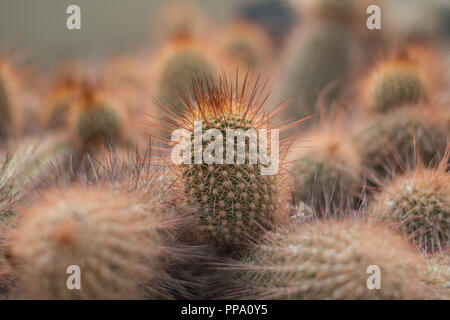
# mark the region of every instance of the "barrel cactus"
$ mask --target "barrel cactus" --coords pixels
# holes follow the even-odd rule
[[[213,50],[200,40],[196,39],[189,35],[182,35],[173,39],[163,48],[156,58],[155,68],[156,72],[155,86],[157,91],[156,95],[161,103],[169,107],[171,110],[176,112],[183,109],[183,105],[179,98],[179,88],[185,91],[192,96],[193,92],[189,90],[195,77],[214,77],[217,72],[218,60]]]
[[[442,161],[441,165],[437,169],[423,168],[417,168],[413,171],[407,172],[405,175],[397,177],[390,183],[385,186],[380,193],[376,195],[370,212],[375,219],[385,222],[404,233],[410,236],[413,242],[422,249],[430,251],[435,251],[447,247],[450,243],[450,175],[446,170],[447,165],[446,161]]]
[[[93,186],[74,185],[74,186],[48,190],[40,200],[21,210],[17,227],[8,243],[7,259],[25,292],[26,296],[41,299],[82,299],[151,298],[172,297],[171,287],[175,282],[166,271],[165,266],[176,250],[168,243],[175,218],[165,215],[158,204],[148,200],[145,194],[137,193],[131,194],[124,190],[97,185]],[[78,289],[76,280],[69,280],[77,269],[81,272]],[[71,283],[76,288],[69,288]]]
[[[339,94],[342,89],[345,82],[351,71],[352,64],[351,51],[351,36],[348,30],[342,25],[330,23],[315,24],[305,31],[305,36],[297,46],[292,59],[287,65],[286,74],[282,91],[282,99],[295,99],[290,108],[288,109],[285,116],[299,118],[313,114],[317,111],[316,107],[318,98],[320,94],[326,92],[327,100],[332,101],[338,98]]]
[[[369,169],[381,175],[392,170],[409,165],[414,164],[414,159],[418,156],[426,163],[443,156],[446,148],[449,135],[450,114],[445,107],[441,107],[426,105],[420,105],[414,108],[408,107],[399,108],[383,115],[377,115],[372,117],[366,121],[360,121],[355,130],[355,139],[358,149],[362,156],[364,165]]]
[[[267,234],[263,242],[259,245],[242,261],[230,266],[233,283],[236,288],[236,296],[251,299],[390,299],[412,299],[421,297],[419,278],[424,275],[424,262],[414,254],[409,245],[399,236],[384,228],[371,226],[360,222],[323,221],[299,226],[291,230]],[[381,275],[381,289],[369,289],[368,285],[370,276],[377,268]]]
[[[302,138],[297,149],[292,155],[293,164],[291,171],[296,183],[296,195],[298,199],[313,207],[318,212],[335,212],[337,208],[347,207],[351,202],[354,195],[357,191],[357,186],[361,183],[362,169],[362,162],[356,148],[353,144],[351,137],[347,136],[339,130],[333,130],[325,128],[312,133]]]
[[[193,152],[191,157],[186,156],[190,163],[184,162],[170,166],[177,181],[184,199],[199,210],[200,241],[224,248],[241,247],[249,243],[250,239],[258,238],[264,229],[269,229],[287,219],[286,196],[289,186],[282,168],[275,168],[273,173],[268,166],[276,166],[277,160],[283,167],[283,153],[287,146],[288,140],[280,142],[279,149],[275,131],[267,120],[271,116],[259,111],[265,94],[248,99],[246,90],[248,86],[248,81],[240,88],[228,84],[226,78],[221,78],[219,86],[212,81],[198,81],[193,89],[196,93],[197,100],[193,102],[186,101],[188,108],[178,122],[187,133],[191,134],[186,141]],[[196,140],[195,135],[208,133],[208,129],[214,129],[214,154],[215,160],[208,159],[207,150],[212,151],[207,138]],[[271,141],[266,152],[271,161],[262,163],[262,154],[264,146],[261,142],[264,136]],[[200,145],[204,159],[199,163],[195,151]],[[259,159],[254,158],[258,152],[256,149],[259,138]],[[228,148],[227,138],[234,144]],[[256,84],[252,92],[259,92]],[[269,131],[263,133],[260,129]],[[239,136],[229,136],[235,133]],[[215,135],[222,135],[221,139]]]

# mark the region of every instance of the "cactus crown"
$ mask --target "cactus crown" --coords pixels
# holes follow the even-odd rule
[[[189,203],[199,208],[199,218],[202,240],[225,247],[245,244],[249,239],[258,237],[262,229],[270,228],[286,218],[286,211],[282,209],[287,185],[280,187],[284,177],[282,173],[271,175],[262,175],[261,170],[264,166],[259,159],[254,165],[249,162],[249,151],[257,142],[246,136],[244,149],[234,144],[234,164],[227,164],[224,151],[223,164],[211,163],[196,164],[193,155],[190,164],[173,165],[172,167],[181,187],[181,192]],[[226,145],[227,129],[241,130],[244,135],[251,129],[266,129],[271,132],[270,119],[274,116],[274,112],[261,112],[262,105],[267,98],[266,85],[259,89],[257,81],[247,99],[248,79],[246,75],[243,86],[238,88],[239,75],[236,75],[236,85],[228,84],[226,77],[220,77],[219,84],[215,84],[212,80],[204,80],[197,79],[193,81],[194,100],[182,95],[183,103],[187,109],[181,117],[172,119],[175,128],[183,128],[189,132],[194,132],[194,122],[202,121],[202,133],[209,129],[215,129],[223,135],[223,149],[228,151]],[[289,141],[280,141],[280,158],[281,166]],[[237,150],[245,154],[245,161],[241,165],[237,160]],[[202,146],[204,151],[208,143],[203,141]],[[268,157],[272,147],[268,146]],[[191,151],[194,143],[191,138]]]
[[[389,184],[384,187],[381,193],[377,195],[371,210],[373,216],[392,225],[392,226],[410,236],[414,243],[423,249],[430,251],[438,250],[444,248],[450,244],[450,174],[446,171],[448,155],[442,160],[440,165],[435,169],[424,168],[420,166],[413,171],[408,172],[404,175],[396,178]]]
[[[386,229],[374,227],[358,222],[323,221],[296,227],[292,230],[281,231],[274,234],[267,234],[262,244],[258,245],[243,263],[237,263],[234,272],[234,283],[239,289],[240,298],[244,287],[244,298],[271,299],[406,299],[415,297],[415,280],[420,274],[422,261],[412,253],[408,245],[400,237]],[[382,290],[369,290],[367,286],[367,268],[373,264],[380,267],[382,274]]]

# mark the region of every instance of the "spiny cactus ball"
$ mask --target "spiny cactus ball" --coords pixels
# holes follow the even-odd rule
[[[171,278],[166,278],[164,283],[158,283],[159,276],[166,277],[160,262],[170,253],[164,247],[163,236],[168,224],[140,194],[133,194],[100,186],[89,187],[76,185],[71,187],[48,190],[40,201],[21,210],[17,229],[8,246],[8,260],[29,297],[44,299],[94,299],[139,298],[150,293],[155,294],[149,298],[170,295],[168,289]],[[79,267],[81,290],[69,289],[67,285],[71,273],[67,273],[69,265]]]
[[[84,146],[90,146],[111,138],[120,138],[124,128],[124,116],[122,111],[112,97],[107,96],[98,92],[96,88],[84,88],[83,96],[75,107],[72,116],[72,129],[76,139]]]
[[[382,192],[376,195],[370,212],[374,218],[379,219],[391,225],[402,232],[409,235],[415,244],[425,250],[432,251],[439,250],[446,247],[450,244],[450,175],[447,171],[444,161],[438,169],[431,169],[419,168],[396,178],[389,184],[383,188]]]
[[[272,148],[270,142],[272,138],[270,124],[267,120],[271,116],[259,112],[264,94],[247,102],[246,89],[238,88],[228,84],[226,78],[221,78],[218,86],[209,80],[206,91],[204,81],[196,81],[194,89],[199,100],[186,102],[190,107],[179,121],[187,132],[194,133],[194,121],[202,121],[201,133],[209,129],[215,129],[223,135],[223,142],[219,147],[223,147],[223,164],[214,163],[208,164],[204,161],[197,165],[193,154],[190,164],[173,165],[174,174],[180,182],[181,192],[190,204],[199,208],[200,238],[204,242],[226,248],[245,246],[252,239],[258,238],[264,229],[269,229],[287,219],[287,211],[283,209],[287,201],[285,197],[289,187],[281,168],[265,175],[262,171],[266,167],[259,158],[255,164],[251,164],[249,160],[252,156],[250,151],[258,142],[250,138],[245,138],[245,146],[241,148],[234,137],[232,164],[227,164],[227,130],[241,130],[244,135],[254,129],[259,140],[259,129],[268,129],[268,156],[271,157]],[[282,140],[279,144],[280,168],[283,164],[282,159],[287,142]],[[244,164],[237,163],[240,156],[245,158]],[[202,146],[205,151],[209,143],[204,140]],[[190,139],[191,146],[195,146],[195,140]],[[252,92],[259,92],[256,86]]]
[[[326,97],[331,101],[337,99],[345,81],[351,71],[351,38],[347,29],[341,25],[329,23],[315,24],[309,29],[305,30],[305,38],[299,43],[292,59],[287,65],[282,94],[282,99],[295,99],[288,111],[287,116],[298,118],[311,115],[316,112],[316,105],[319,95],[326,90]]]
[[[291,171],[296,183],[296,190],[295,194],[298,199],[313,207],[318,212],[333,212],[349,203],[357,189],[358,184],[361,182],[362,168],[362,163],[356,148],[353,144],[351,138],[336,130],[325,130],[311,133],[300,140],[296,151],[292,153],[293,166]]]
[[[158,69],[156,82],[157,96],[160,102],[174,111],[180,111],[184,107],[179,98],[179,86],[188,94],[194,94],[190,89],[194,77],[207,77],[214,76],[217,72],[216,66],[218,65],[217,60],[209,47],[205,46],[202,42],[194,39],[191,36],[185,35],[174,39],[162,49],[157,60],[156,69]]]
[[[447,145],[447,140],[450,133],[450,113],[444,106],[443,108],[426,105],[420,105],[413,108],[405,107],[394,110],[386,114],[374,116],[366,121],[360,121],[360,127],[355,130],[355,139],[358,149],[362,156],[364,165],[377,173],[384,175],[387,171],[410,164],[419,154],[424,163],[428,163],[436,157],[443,156]]]
[[[322,221],[297,227],[289,231],[281,231],[275,234],[267,234],[264,242],[256,247],[244,262],[238,263],[233,271],[233,281],[238,291],[237,296],[249,299],[398,299],[407,299],[418,298],[418,284],[424,265],[420,258],[414,255],[407,242],[405,243],[401,237],[384,228],[376,227],[357,222]],[[372,266],[378,266],[381,274],[381,289],[370,290],[367,284],[373,270],[367,268]]]
[[[416,104],[427,97],[427,86],[418,69],[411,65],[400,63],[388,63],[377,68],[370,77],[367,90],[367,104],[370,109],[379,112],[384,112],[396,107],[408,104]]]

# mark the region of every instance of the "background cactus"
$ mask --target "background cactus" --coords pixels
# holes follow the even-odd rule
[[[58,80],[53,87],[46,100],[42,113],[42,117],[41,121],[44,128],[56,130],[65,129],[69,123],[68,119],[74,103],[79,100],[80,90],[80,86],[76,79],[69,76],[67,76]]]
[[[327,221],[303,225],[289,231],[284,231],[274,234],[269,233],[261,244],[242,262],[230,267],[237,290],[236,296],[251,299],[406,299],[419,298],[421,293],[417,290],[420,286],[418,282],[424,272],[424,262],[413,254],[409,246],[397,235],[384,228],[377,228],[361,223]],[[375,265],[381,269],[382,277],[382,290],[368,290],[367,285],[368,276],[367,267]]]
[[[203,160],[202,164],[195,164],[192,157],[192,164],[172,165],[172,169],[180,184],[181,192],[190,204],[199,208],[200,237],[202,241],[214,244],[220,247],[240,247],[248,243],[250,239],[258,238],[264,229],[269,229],[287,219],[287,210],[284,210],[288,185],[281,168],[273,175],[261,175],[261,169],[265,166],[258,160],[257,164],[249,164],[249,144],[253,143],[246,138],[246,149],[238,152],[245,152],[245,164],[237,164],[236,147],[234,153],[234,164],[226,164],[224,151],[224,164],[206,164]],[[211,81],[206,85],[201,81],[196,82],[194,89],[196,93],[197,100],[193,103],[186,100],[189,108],[178,122],[189,132],[194,132],[193,122],[203,120],[202,132],[208,129],[217,129],[221,131],[223,136],[223,150],[226,151],[226,129],[242,130],[244,134],[251,129],[270,129],[270,124],[266,120],[271,117],[259,112],[265,93],[258,97],[254,97],[253,101],[247,100],[246,92],[247,80],[243,85],[244,89],[236,87],[230,87],[225,78],[221,78],[220,84],[216,85]],[[286,145],[286,141],[280,143],[280,167],[282,164]],[[203,149],[208,144],[204,140]],[[255,84],[254,92],[259,91]],[[203,89],[205,85],[209,90]],[[270,158],[270,145],[268,153]]]
[[[100,90],[89,85],[85,85],[82,90],[82,97],[76,106],[73,108],[71,124],[71,129],[77,141],[84,147],[89,147],[98,143],[103,142],[108,139],[117,139],[122,138],[125,124],[125,113],[120,104],[116,102],[112,96],[109,96]]]
[[[354,195],[357,191],[358,184],[361,184],[362,172],[362,163],[356,148],[353,144],[351,137],[347,136],[343,133],[337,130],[327,129],[317,130],[302,138],[299,142],[298,150],[292,153],[292,157],[293,163],[291,173],[295,179],[296,185],[295,194],[298,199],[313,207],[318,213],[323,212],[337,212],[339,208],[345,207],[350,204]]]
[[[438,158],[444,155],[448,140],[450,115],[445,106],[441,107],[420,105],[415,108],[406,107],[397,109],[383,115],[378,115],[365,120],[359,121],[359,127],[355,131],[355,139],[358,149],[362,156],[364,165],[368,168],[381,175],[389,171],[412,163],[418,154],[424,162],[428,163],[434,158]]]
[[[446,170],[447,164],[444,160],[437,169],[432,169],[418,168],[394,179],[391,183],[387,185],[383,188],[382,192],[376,195],[371,210],[372,216],[376,219],[386,222],[406,234],[408,234],[416,245],[426,250],[433,251],[447,247],[450,243],[450,175]]]
[[[15,99],[16,92],[15,83],[15,79],[13,74],[13,70],[8,62],[4,57],[0,57],[0,137],[3,141],[6,138],[12,127],[15,120],[16,121],[19,119],[15,119],[15,115],[17,112],[17,105]]]
[[[317,111],[316,106],[317,98],[325,89],[329,89],[326,95],[329,101],[335,100],[339,95],[344,83],[351,71],[351,35],[345,27],[339,24],[327,23],[314,24],[310,29],[306,30],[305,38],[298,44],[292,59],[287,65],[282,94],[282,99],[295,99],[289,111],[286,115],[297,118],[311,115]]]
[[[428,97],[428,88],[424,78],[421,74],[418,68],[411,64],[396,62],[389,62],[378,67],[372,73],[369,80],[367,91],[367,106],[372,110],[379,112],[384,112],[390,110],[395,107],[399,107],[406,104],[416,104],[424,100]]]
[[[192,36],[182,34],[173,39],[162,49],[157,58],[157,77],[155,85],[159,102],[167,106],[173,111],[182,111],[184,107],[179,98],[179,91],[178,86],[181,86],[186,93],[192,95],[193,93],[190,89],[192,86],[192,82],[195,77],[214,77],[217,73],[217,67],[219,64],[216,57],[211,48],[210,48],[199,40],[194,39]]]
[[[164,263],[172,253],[169,248],[165,248],[167,235],[171,232],[172,217],[165,216],[142,194],[133,194],[100,186],[86,187],[76,185],[68,188],[48,190],[40,201],[21,210],[18,226],[8,246],[8,259],[15,273],[19,275],[21,283],[30,297],[37,298],[64,299],[87,299],[142,298],[171,297],[170,288],[171,281],[164,269]],[[69,265],[78,265],[81,270],[81,290],[68,290],[66,283],[68,276],[66,270]]]
[[[233,71],[238,65],[242,71],[248,68],[254,71],[259,71],[263,70],[271,55],[271,40],[262,27],[247,21],[235,21],[228,29],[225,33],[224,46],[224,54]]]

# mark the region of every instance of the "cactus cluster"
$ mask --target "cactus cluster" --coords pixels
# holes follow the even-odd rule
[[[399,108],[383,115],[377,115],[358,124],[359,128],[355,131],[355,140],[362,157],[364,165],[368,168],[380,174],[412,163],[415,158],[419,155],[422,160],[426,163],[436,159],[437,156],[443,156],[447,145],[447,141],[449,133],[449,113],[445,107],[439,107],[420,105],[415,108],[407,107]]]
[[[351,199],[361,181],[362,171],[362,164],[356,148],[353,144],[352,139],[341,132],[335,130],[319,131],[304,137],[299,141],[298,151],[292,154],[293,166],[291,171],[296,183],[296,196],[301,200],[312,206],[318,212],[331,212],[346,206]]]
[[[295,99],[287,115],[297,118],[311,115],[315,113],[318,98],[320,94],[324,93],[330,102],[338,97],[347,77],[350,75],[352,62],[351,39],[351,35],[347,29],[342,25],[331,23],[321,23],[313,26],[309,29],[305,30],[305,38],[297,46],[292,61],[289,62],[287,66],[285,82],[282,95],[284,99]]]
[[[285,197],[284,192],[288,187],[280,168],[275,175],[265,175],[261,171],[265,166],[259,159],[255,165],[249,162],[250,155],[249,151],[255,141],[245,138],[246,147],[242,148],[233,144],[233,164],[227,164],[223,152],[223,164],[207,163],[196,164],[193,152],[191,164],[174,165],[173,170],[180,183],[184,197],[190,204],[199,208],[199,218],[201,237],[207,242],[223,247],[237,247],[248,244],[249,239],[258,238],[264,229],[270,229],[286,219],[287,212],[284,208]],[[184,101],[189,108],[180,119],[184,129],[195,134],[194,121],[202,121],[201,133],[209,129],[217,129],[223,134],[223,150],[230,151],[226,149],[227,130],[241,130],[244,135],[253,128],[259,134],[258,129],[267,129],[270,134],[270,125],[267,121],[267,114],[259,112],[263,95],[252,101],[247,100],[245,93],[246,82],[241,89],[228,84],[226,78],[221,78],[219,84],[215,84],[211,81],[207,84],[208,90],[204,89],[204,81],[199,81],[194,84],[197,101]],[[245,153],[245,160],[243,164],[238,163],[238,153]],[[282,156],[285,143],[280,145],[280,158]],[[203,151],[209,143],[202,141]],[[193,148],[195,141],[191,138],[190,143]],[[256,86],[253,92],[259,91]],[[271,151],[268,146],[269,158]],[[239,94],[233,97],[233,92]]]
[[[412,253],[409,246],[397,235],[384,228],[378,228],[359,222],[324,221],[297,227],[291,230],[267,234],[264,240],[245,260],[229,268],[233,276],[233,284],[240,295],[250,299],[395,299],[410,299],[419,298],[418,294],[419,280],[423,272],[424,262]],[[374,265],[379,267],[382,274],[382,290],[368,290],[368,280],[367,268]]]
[[[22,209],[20,213],[20,220],[8,247],[7,257],[28,296],[33,298],[72,299],[154,298],[171,296],[169,285],[170,279],[165,279],[166,283],[161,283],[159,277],[164,274],[164,262],[171,253],[169,248],[165,248],[165,235],[170,229],[170,218],[163,216],[156,203],[148,202],[142,194],[137,193],[133,194],[100,186],[75,186],[47,191],[40,201]],[[78,266],[81,272],[81,290],[70,290],[67,286],[67,270],[69,266]]]
[[[446,161],[443,161],[437,169],[423,168],[418,168],[394,179],[390,184],[386,185],[380,193],[376,195],[370,211],[372,216],[376,219],[386,222],[402,232],[409,235],[415,244],[425,250],[432,251],[440,250],[447,247],[450,243],[450,175],[446,170]]]

